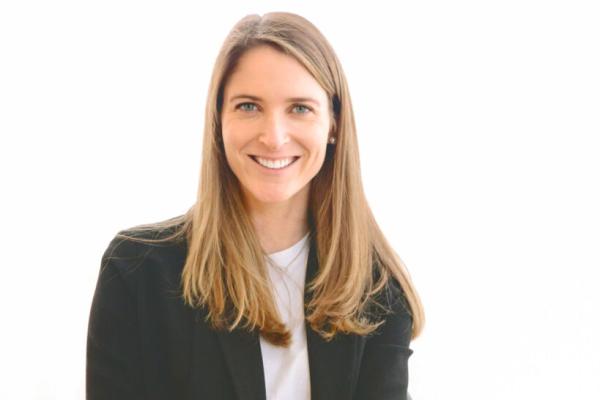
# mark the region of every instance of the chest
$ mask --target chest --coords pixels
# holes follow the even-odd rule
[[[269,380],[265,378],[265,368],[269,368],[269,356],[262,351],[259,334],[236,329],[231,332],[213,330],[205,320],[206,315],[200,310],[194,310],[184,305],[180,298],[173,293],[164,292],[162,296],[149,296],[138,303],[144,305],[138,312],[141,330],[139,334],[142,358],[141,362],[145,384],[148,389],[148,398],[195,399],[226,399],[265,400]],[[306,346],[307,376],[311,399],[351,399],[355,387],[365,340],[353,335],[338,335],[332,342],[327,342],[304,323]]]

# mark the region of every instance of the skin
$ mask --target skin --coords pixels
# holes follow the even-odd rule
[[[303,66],[292,57],[268,46],[264,45],[247,51],[240,59],[237,67],[228,80],[224,89],[224,102],[221,116],[223,140],[227,161],[240,183],[246,206],[263,248],[268,254],[288,248],[302,238],[308,231],[307,214],[310,189],[310,182],[323,165],[331,123],[328,97],[325,91]],[[251,155],[272,159],[300,156],[298,160],[276,174],[271,173],[252,159]]]

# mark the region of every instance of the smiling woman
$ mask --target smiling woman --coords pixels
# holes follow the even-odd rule
[[[236,68],[224,85],[224,106],[222,112],[222,136],[227,162],[240,183],[244,199],[251,215],[255,209],[268,209],[275,206],[295,220],[303,221],[296,236],[308,231],[307,208],[311,180],[319,171],[325,159],[328,136],[332,130],[333,112],[330,108],[327,93],[297,60],[268,45],[261,45],[247,51],[239,60]],[[268,254],[285,248],[289,243],[274,243],[270,239],[260,243]]]
[[[216,61],[207,98],[201,174],[197,202],[184,214],[166,221],[121,230],[105,250],[90,315],[87,360],[87,391],[89,399],[405,399],[407,395],[410,341],[420,335],[424,322],[423,308],[405,266],[388,243],[372,215],[363,190],[353,112],[345,76],[334,51],[316,27],[302,17],[288,13],[270,13],[263,16],[250,15],[238,22],[226,39]]]

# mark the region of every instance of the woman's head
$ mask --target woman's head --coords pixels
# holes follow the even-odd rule
[[[268,45],[260,45],[246,51],[238,61],[236,67],[228,78],[223,90],[221,113],[221,129],[223,146],[229,166],[238,179],[246,201],[250,203],[286,203],[295,208],[306,208],[308,204],[309,186],[311,180],[321,169],[325,156],[332,118],[327,94],[315,79],[292,57]]]
[[[236,24],[226,39],[216,61],[207,101],[204,149],[205,168],[215,170],[213,184],[221,183],[226,192],[237,192],[241,198],[269,203],[291,200],[305,208],[310,195],[310,204],[324,204],[322,196],[336,190],[342,191],[343,178],[333,182],[335,168],[341,173],[358,174],[358,163],[342,164],[347,159],[358,160],[353,118],[347,86],[341,66],[332,48],[316,27],[300,16],[288,13],[271,13],[261,16],[251,14]],[[257,157],[261,155],[263,159],[293,159],[293,164],[277,172],[259,165]],[[315,102],[301,101],[297,98],[312,98]],[[286,160],[281,160],[275,167],[285,165]]]
[[[408,273],[376,223],[365,196],[361,179],[356,132],[348,87],[340,64],[331,47],[319,31],[303,17],[287,13],[270,13],[263,16],[252,15],[243,18],[228,35],[216,61],[207,98],[203,155],[197,201],[184,216],[146,228],[174,229],[174,234],[159,241],[165,241],[186,236],[187,255],[182,275],[183,299],[191,306],[204,307],[213,326],[218,329],[257,328],[272,344],[287,345],[291,339],[290,332],[280,319],[267,275],[263,251],[247,209],[246,197],[269,203],[302,199],[308,202],[308,224],[313,234],[311,242],[316,248],[318,272],[305,289],[311,298],[306,307],[306,319],[315,330],[328,340],[340,332],[362,334],[372,332],[381,322],[371,320],[369,311],[377,294],[382,292],[392,278],[400,284],[413,316],[413,337],[420,333],[424,320],[422,305]],[[302,156],[279,175],[268,176],[251,156],[270,158]],[[313,97],[314,103],[306,101],[290,97]],[[318,112],[307,114],[307,107],[318,107]],[[335,145],[328,141],[335,137]]]

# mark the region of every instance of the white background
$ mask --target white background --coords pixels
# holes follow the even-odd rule
[[[373,1],[356,3],[315,1],[31,1],[3,1],[0,6],[0,169],[2,176],[0,314],[0,399],[80,399],[84,397],[85,350],[88,315],[102,253],[118,229],[161,220],[183,213],[194,203],[200,162],[204,104],[209,77],[218,48],[234,23],[246,14],[282,10],[300,13],[320,28],[336,49],[349,81],[359,131],[363,177],[369,200],[382,228],[407,265],[425,305],[427,323],[423,335],[412,343],[409,390],[415,400],[460,399],[600,399],[600,293],[598,289],[600,261],[600,15],[594,1]]]

